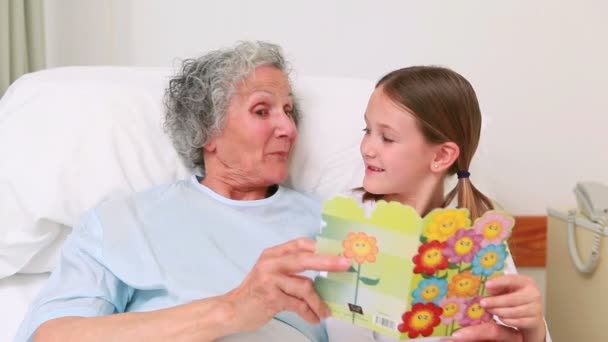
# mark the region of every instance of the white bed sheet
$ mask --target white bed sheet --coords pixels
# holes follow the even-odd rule
[[[31,301],[33,300],[49,276],[49,272],[40,274],[17,274],[0,280],[0,342],[6,342],[13,341],[19,325],[23,319]]]

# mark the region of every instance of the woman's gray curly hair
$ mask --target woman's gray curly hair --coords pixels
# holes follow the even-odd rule
[[[288,68],[279,46],[270,43],[258,41],[246,41],[239,43],[232,48],[213,51],[197,59],[188,59],[183,62],[181,72],[169,81],[169,85],[165,93],[165,100],[166,112],[164,126],[165,131],[171,138],[173,145],[186,167],[193,169],[198,168],[204,172],[203,147],[213,135],[222,130],[227,108],[234,93],[237,82],[246,78],[259,66],[270,65],[288,74]],[[299,117],[299,110],[294,97],[293,114],[294,120],[297,124]]]

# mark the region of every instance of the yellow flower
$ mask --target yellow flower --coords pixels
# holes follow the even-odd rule
[[[376,255],[379,251],[376,244],[377,242],[375,237],[369,236],[362,232],[354,233],[352,232],[347,235],[347,239],[342,242],[344,249],[344,257],[354,259],[357,263],[361,264],[366,261],[372,263],[376,261]]]
[[[458,229],[466,228],[470,227],[471,222],[468,216],[468,211],[461,209],[443,209],[430,213],[431,217],[425,226],[425,234],[429,241],[435,240],[443,242],[453,236]]]

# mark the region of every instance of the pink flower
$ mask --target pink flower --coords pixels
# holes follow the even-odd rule
[[[505,213],[496,211],[488,211],[483,216],[476,220],[474,227],[475,231],[484,238],[481,243],[482,247],[485,247],[490,244],[498,245],[510,236],[513,227],[516,221],[510,216]]]
[[[447,246],[443,251],[443,255],[449,258],[450,263],[458,263],[462,261],[468,262],[470,263],[473,259],[476,253],[480,250],[481,246],[480,244],[483,238],[483,237],[471,229],[460,229],[453,236],[448,239],[446,244]]]
[[[460,326],[464,327],[466,326],[475,325],[492,320],[492,315],[483,308],[480,304],[482,297],[477,297],[469,299],[465,303],[465,310],[462,319],[458,322]]]
[[[441,316],[441,320],[443,324],[447,325],[454,321],[460,321],[462,318],[466,308],[465,298],[453,297],[447,297],[449,298],[444,298],[439,302],[439,306],[444,310]]]

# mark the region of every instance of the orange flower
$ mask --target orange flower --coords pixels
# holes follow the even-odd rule
[[[448,285],[448,296],[465,297],[471,297],[476,295],[481,284],[480,277],[472,275],[471,271],[468,271],[458,274],[453,277]]]
[[[376,261],[376,255],[379,251],[376,245],[377,242],[375,237],[369,236],[362,232],[354,233],[352,232],[347,234],[347,239],[343,240],[342,244],[345,250],[343,256],[347,258],[354,259],[357,263],[361,264],[366,261],[372,263]]]

